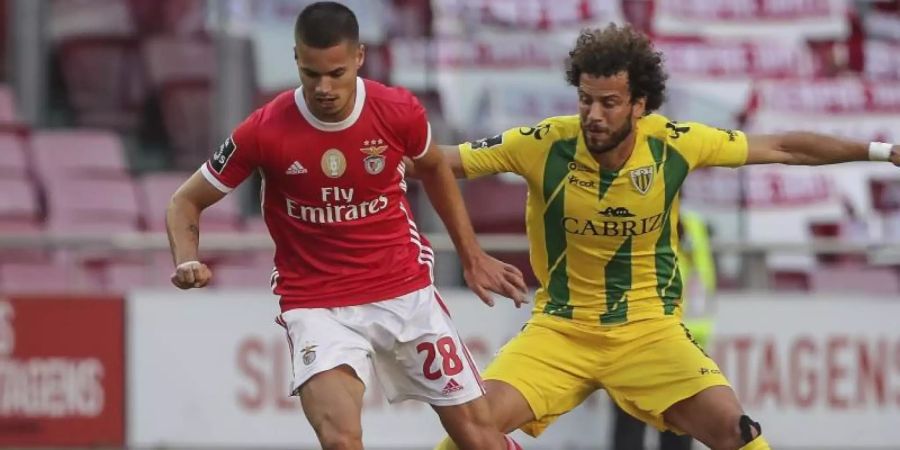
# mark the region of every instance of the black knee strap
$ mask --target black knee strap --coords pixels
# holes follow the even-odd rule
[[[752,428],[756,428],[757,436],[761,434],[761,427],[759,423],[754,421],[747,415],[742,415],[739,420],[739,426],[743,443],[746,444],[750,443],[754,438],[752,431]]]

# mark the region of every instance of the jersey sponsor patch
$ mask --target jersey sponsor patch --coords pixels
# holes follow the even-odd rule
[[[471,148],[474,150],[488,149],[503,144],[503,134],[499,134],[492,137],[479,139],[471,143]]]
[[[210,166],[216,173],[221,174],[230,158],[236,149],[236,145],[230,135],[214,154],[210,160]]]

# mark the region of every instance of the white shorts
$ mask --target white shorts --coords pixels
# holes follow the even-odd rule
[[[447,406],[465,403],[484,395],[484,390],[479,372],[457,332],[434,286],[430,286],[397,298],[363,305],[331,308],[300,308],[287,311],[275,320],[287,330],[292,360],[293,377],[290,389],[291,395],[298,395],[299,388],[315,374],[343,365],[351,366],[364,384],[370,385],[373,369],[390,403],[410,399],[416,399],[437,406]]]

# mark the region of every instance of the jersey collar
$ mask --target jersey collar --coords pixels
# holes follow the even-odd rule
[[[365,84],[362,78],[357,77],[356,84],[356,97],[354,107],[350,115],[346,118],[338,122],[324,122],[315,117],[310,110],[303,96],[302,89],[302,85],[295,90],[294,97],[297,108],[306,121],[315,128],[321,131],[332,132],[341,131],[353,126],[360,117],[366,98],[366,93]]]

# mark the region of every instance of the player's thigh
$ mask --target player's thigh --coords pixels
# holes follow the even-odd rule
[[[673,428],[677,431],[685,431],[666,421],[664,414],[672,405],[694,396],[705,389],[720,386],[730,389],[727,379],[722,374],[715,362],[693,341],[687,331],[676,317],[667,317],[622,326],[608,334],[608,343],[611,349],[607,360],[601,366],[600,379],[612,399],[623,409],[633,416],[662,430]]]
[[[355,371],[347,365],[343,365],[315,374],[298,389],[304,413],[320,440],[339,439],[361,439],[362,434],[361,423],[361,414],[365,385],[356,375]]]
[[[517,388],[503,381],[489,379],[485,381],[486,399],[491,411],[491,416],[496,428],[506,433],[516,430],[535,420],[535,416],[526,398]]]
[[[548,317],[534,319],[501,349],[485,371],[483,376],[489,384],[487,392],[495,419],[506,432],[517,427],[533,436],[539,435],[561,415],[576,407],[588,396],[600,387],[592,374],[598,359],[598,346],[591,343],[586,334],[578,331],[564,319]]]

